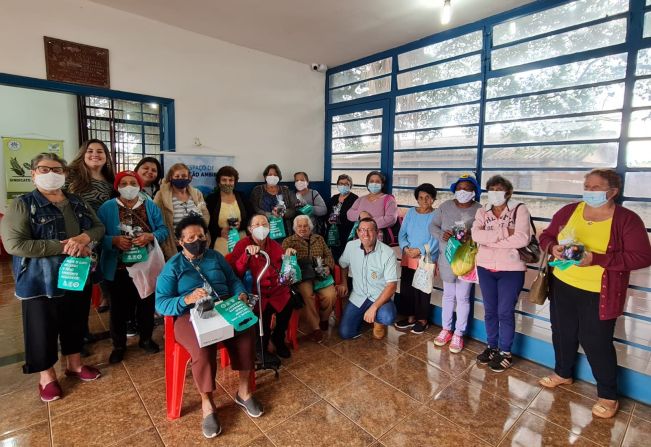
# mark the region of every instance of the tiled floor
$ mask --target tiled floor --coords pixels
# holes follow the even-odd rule
[[[104,375],[99,381],[83,384],[64,377],[61,382],[66,397],[50,404],[41,404],[36,391],[36,377],[22,375],[19,361],[0,367],[0,446],[94,445],[139,446],[171,445],[258,446],[508,446],[604,445],[651,446],[651,408],[624,398],[621,411],[614,420],[593,420],[590,410],[595,398],[595,386],[581,382],[555,391],[543,390],[536,381],[550,370],[520,358],[506,373],[496,374],[475,364],[474,357],[484,346],[471,340],[466,350],[456,356],[431,344],[437,328],[432,328],[421,336],[390,330],[386,341],[375,341],[367,331],[360,339],[343,342],[333,332],[321,346],[301,339],[300,347],[282,367],[279,380],[267,371],[257,374],[258,397],[266,406],[265,416],[252,420],[232,401],[237,379],[229,369],[219,372],[218,413],[224,432],[213,440],[204,439],[200,431],[201,413],[199,399],[189,374],[187,379],[181,418],[170,423],[165,416],[164,354],[146,355],[133,346],[122,364],[110,366],[106,363],[111,348],[108,339],[94,344],[89,362],[99,365]],[[0,359],[23,352],[20,340],[20,307],[8,290],[0,290],[0,327],[3,331]],[[106,329],[107,315],[92,314],[91,325],[95,331]],[[162,343],[162,328],[156,328],[155,339]],[[0,288],[9,289],[11,284],[5,282]]]

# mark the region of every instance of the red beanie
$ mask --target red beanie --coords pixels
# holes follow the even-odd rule
[[[131,176],[135,178],[137,181],[141,190],[143,187],[143,182],[140,176],[135,172],[130,170],[126,170],[116,174],[114,182],[114,189],[117,190],[118,188],[119,183],[121,179],[127,176]]]

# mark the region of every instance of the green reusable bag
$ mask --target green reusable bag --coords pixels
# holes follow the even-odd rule
[[[68,256],[62,263],[59,269],[58,276],[58,282],[57,287],[60,289],[75,291],[81,291],[84,289],[90,269],[91,263],[90,257],[84,257],[80,258]]]
[[[461,246],[462,245],[460,241],[453,237],[450,237],[447,242],[447,244],[445,252],[445,256],[449,264],[450,263],[451,264],[457,251]]]
[[[281,239],[286,237],[286,232],[283,220],[282,218],[273,216],[269,218],[270,230],[269,237],[272,239]]]
[[[354,224],[348,237],[348,241],[354,240],[357,237],[356,232],[359,226],[359,221],[356,221]]]
[[[328,229],[326,241],[327,245],[331,247],[335,247],[339,246],[340,242],[339,231],[338,225],[332,224]]]
[[[235,228],[231,228],[228,233],[227,242],[227,248],[229,253],[232,252],[235,246],[240,239],[240,235],[237,229]]]
[[[126,264],[130,264],[147,261],[148,257],[148,251],[146,246],[143,247],[133,246],[128,250],[123,252],[121,256],[122,261]]]
[[[300,213],[304,215],[311,216],[313,213],[313,206],[309,204],[307,204],[298,209]]]
[[[228,323],[232,325],[235,331],[239,332],[244,331],[258,322],[258,317],[252,312],[251,308],[236,296],[234,296],[226,300],[215,303],[215,309]]]
[[[317,291],[324,288],[334,284],[335,283],[334,279],[332,275],[329,275],[324,278],[320,280],[316,280],[314,281],[314,285],[313,287],[314,291]]]
[[[302,273],[296,255],[282,255],[282,262],[279,276],[279,280],[281,284],[288,286],[302,281]]]

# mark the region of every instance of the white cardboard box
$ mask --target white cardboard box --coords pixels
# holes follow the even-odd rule
[[[215,311],[213,316],[209,318],[200,318],[196,310],[193,307],[190,311],[190,318],[200,347],[205,347],[230,338],[234,337],[234,329],[220,314]]]

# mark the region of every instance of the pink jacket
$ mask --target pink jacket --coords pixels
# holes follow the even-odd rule
[[[514,211],[519,202],[509,199],[506,209],[499,218],[494,215],[491,208],[483,207],[477,210],[471,233],[472,238],[478,245],[478,252],[476,256],[476,265],[487,269],[501,271],[526,271],[526,264],[521,260],[517,249],[528,245],[531,237],[530,213],[524,204],[520,205],[517,211],[517,220],[514,215]],[[508,229],[514,229],[514,234],[509,236]]]

